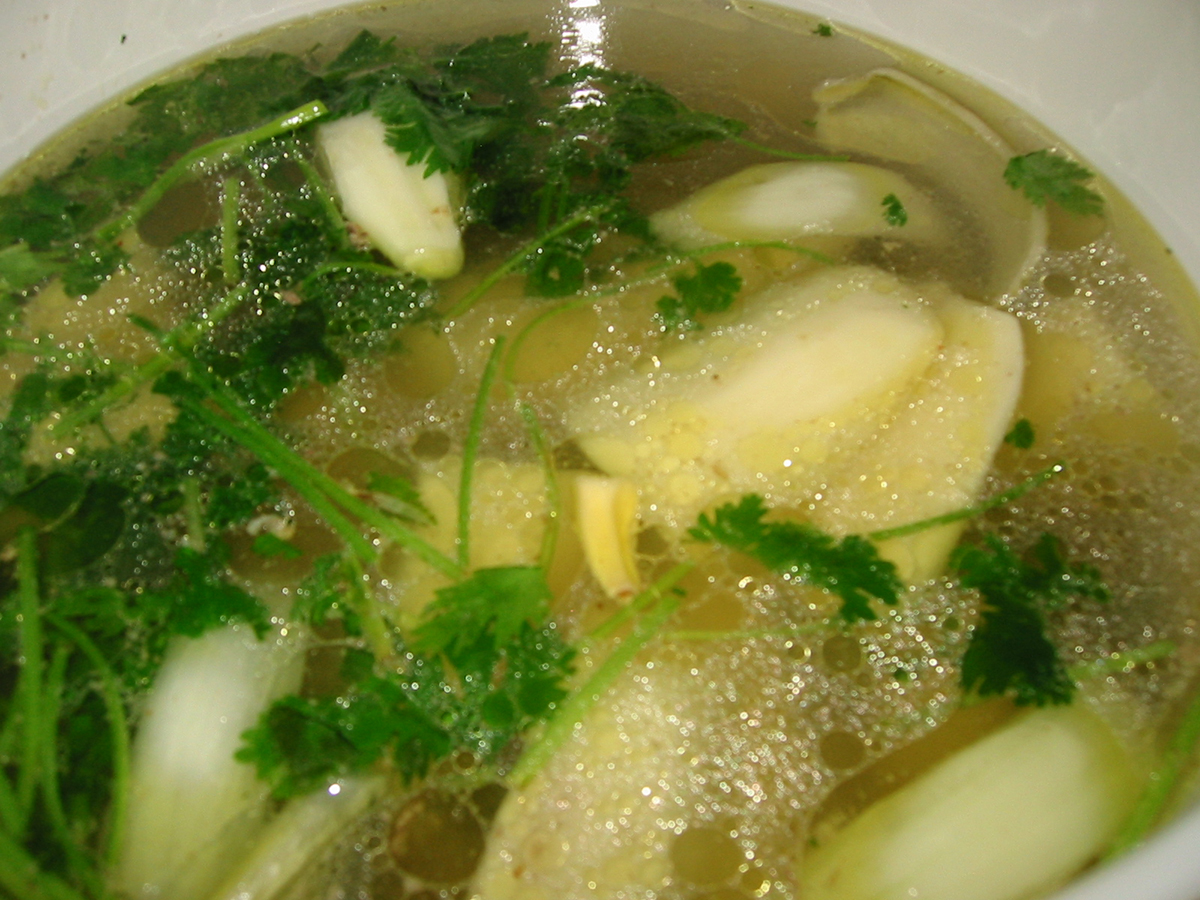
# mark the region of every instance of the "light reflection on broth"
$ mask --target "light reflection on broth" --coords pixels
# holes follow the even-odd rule
[[[686,900],[802,896],[804,847],[824,841],[850,818],[1013,716],[1006,701],[960,709],[959,661],[979,620],[979,604],[939,576],[920,580],[878,619],[838,629],[833,595],[790,581],[731,551],[698,552],[657,487],[675,472],[641,470],[643,498],[634,545],[638,576],[648,585],[684,557],[700,561],[680,585],[686,595],[653,649],[640,655],[530,784],[511,790],[502,785],[519,745],[491,768],[465,753],[436,765],[427,784],[394,785],[280,896],[373,898],[642,896]],[[1027,547],[1045,530],[1102,571],[1115,596],[1110,606],[1056,612],[1057,641],[1074,664],[1170,639],[1177,652],[1131,673],[1082,680],[1080,693],[1138,758],[1148,758],[1170,734],[1196,677],[1194,586],[1200,565],[1193,551],[1200,438],[1192,302],[1139,218],[1104,184],[1110,214],[1103,218],[1050,214],[1047,250],[1010,295],[986,298],[988,239],[959,198],[934,197],[960,238],[930,248],[882,238],[817,238],[810,244],[839,263],[897,270],[909,284],[944,282],[968,298],[992,300],[1021,320],[1026,378],[1014,417],[1030,421],[1038,438],[1032,449],[1000,448],[984,493],[993,494],[1066,459],[1067,472],[972,525]],[[625,401],[614,385],[633,373],[653,389],[671,380],[657,370],[700,340],[687,333],[664,336],[653,316],[668,280],[597,294],[555,315],[511,276],[451,322],[407,325],[379,358],[352,362],[338,383],[293,391],[278,411],[308,460],[363,499],[383,493],[372,476],[412,478],[435,521],[411,526],[441,552],[455,553],[457,499],[472,407],[495,339],[507,339],[506,383],[494,386],[475,471],[468,533],[475,567],[538,565],[555,501],[514,398],[536,412],[562,483],[561,533],[546,567],[559,631],[579,642],[620,608],[590,574],[572,499],[578,477],[605,467],[580,441],[578,409],[608,411]],[[326,56],[365,26],[420,46],[521,29],[554,40],[563,65],[597,64],[641,72],[697,107],[744,119],[755,142],[817,153],[811,92],[824,79],[852,77],[885,65],[930,76],[935,87],[968,104],[1022,153],[1047,145],[1045,133],[978,89],[903,53],[838,32],[824,38],[806,18],[745,15],[711,5],[568,4],[540,16],[541,4],[470,4],[450,22],[439,4],[375,7],[281,30],[264,38],[265,46]],[[153,343],[121,315],[181,316],[193,273],[160,273],[152,262],[137,276],[117,275],[80,305],[48,287],[25,313],[30,336],[51,331],[55,342],[141,360]],[[301,498],[288,492],[283,503],[227,537],[234,575],[257,591],[289,594],[339,540]],[[646,213],[672,206],[699,188],[763,159],[755,150],[728,141],[648,166],[636,174],[631,196]],[[446,579],[374,531],[380,562],[359,581],[385,599],[400,631],[413,627]],[[704,329],[732,335],[762,289],[824,270],[824,264],[783,248],[731,249],[712,259],[735,265],[745,284],[733,308],[704,321]],[[214,185],[194,180],[174,190],[138,226],[139,237],[155,248],[220,216]],[[830,476],[817,473],[811,487],[796,476],[757,476],[769,505],[818,521],[831,504]],[[440,309],[450,309],[517,245],[469,232],[467,269],[443,288]],[[311,697],[337,694],[346,634],[331,626],[309,652],[302,692]],[[276,534],[302,551],[297,558],[256,555],[255,537]],[[153,397],[128,422],[104,421],[118,436],[157,420]],[[578,682],[602,665],[605,646],[596,642],[577,657]],[[831,458],[872,441],[846,430],[833,433]],[[649,266],[616,261],[608,275],[635,283]],[[7,390],[29,362],[11,354],[0,360]],[[64,449],[48,438],[32,450],[48,461]],[[692,505],[706,510],[729,496],[703,496]]]

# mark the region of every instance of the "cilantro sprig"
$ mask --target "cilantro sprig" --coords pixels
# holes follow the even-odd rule
[[[1051,200],[1066,211],[1079,215],[1102,215],[1104,207],[1103,197],[1084,184],[1095,176],[1092,172],[1079,163],[1046,149],[1011,158],[1005,168],[1004,179],[1009,186],[1022,192],[1035,206],[1044,206]]]
[[[964,588],[978,591],[985,603],[962,661],[962,682],[964,689],[980,696],[1007,695],[1023,706],[1070,703],[1075,685],[1050,635],[1047,615],[1063,607],[1071,600],[1102,602],[1109,600],[1109,592],[1094,566],[1067,563],[1060,544],[1052,535],[1044,534],[1025,557],[1019,556],[1006,542],[994,535],[986,535],[981,545],[962,545],[953,553],[950,564]]]
[[[742,279],[732,264],[720,261],[708,265],[698,262],[694,264],[694,275],[682,274],[673,279],[676,296],[666,295],[657,301],[655,315],[665,329],[685,328],[693,331],[701,327],[699,316],[724,312],[731,307],[742,287]]]
[[[772,571],[781,574],[787,579],[813,585],[837,594],[843,601],[838,615],[847,622],[877,619],[877,615],[871,605],[873,598],[889,606],[897,604],[902,585],[892,563],[880,557],[873,543],[864,537],[850,535],[840,540],[807,524],[788,521],[764,521],[768,511],[761,496],[749,493],[736,504],[723,504],[710,516],[704,512],[688,533],[696,541],[719,544],[754,557]]]

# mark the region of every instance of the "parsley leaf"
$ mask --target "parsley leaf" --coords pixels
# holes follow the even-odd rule
[[[1083,184],[1093,177],[1093,173],[1076,162],[1044,149],[1010,159],[1004,171],[1004,180],[1011,187],[1022,191],[1035,206],[1044,206],[1048,200],[1052,200],[1065,210],[1078,215],[1100,215],[1103,211],[1103,197]]]
[[[883,198],[882,204],[884,217],[888,224],[897,227],[904,226],[908,220],[908,214],[901,200],[894,193],[890,193]]]
[[[842,598],[841,617],[848,622],[878,618],[869,603],[873,597],[889,605],[896,605],[902,587],[893,564],[881,558],[869,540],[852,534],[838,541],[832,536],[808,525],[794,522],[763,522],[767,511],[760,496],[751,494],[743,497],[738,504],[726,504],[718,508],[712,517],[701,513],[697,525],[688,531],[690,537],[703,542],[714,542],[750,555],[787,579],[811,584],[837,594]]]
[[[175,558],[175,576],[165,590],[152,594],[146,602],[158,604],[165,611],[173,632],[191,637],[197,637],[209,630],[231,621],[242,621],[251,625],[260,639],[269,628],[269,618],[265,609],[256,598],[226,579],[224,572],[228,562],[228,551],[223,543],[217,541],[206,554],[184,546],[178,549]]]
[[[697,318],[702,314],[718,313],[728,310],[734,301],[743,283],[734,266],[726,262],[718,262],[708,265],[696,263],[694,276],[680,275],[673,281],[678,296],[664,296],[657,301],[655,315],[666,329],[682,327],[690,329],[701,328]]]
[[[535,567],[503,567],[477,570],[469,579],[436,592],[436,598],[427,609],[423,621],[414,632],[411,643],[413,649],[428,654],[445,653],[454,660],[473,650],[479,641],[486,638],[496,651],[511,642],[525,622],[541,622],[546,618],[552,596],[542,569]]]
[[[335,698],[285,698],[274,704],[245,736],[238,758],[253,763],[279,799],[319,787],[331,778],[390,759],[406,780],[425,775],[430,765],[461,748],[487,759],[509,744],[515,736],[546,716],[566,694],[561,684],[570,671],[572,652],[546,623],[550,595],[542,569],[532,567],[480,569],[469,578],[440,591],[411,638],[406,671],[381,673],[355,666],[364,675]],[[300,602],[313,621],[321,620],[339,604],[337,562],[327,558],[306,584]]]
[[[1007,434],[1003,437],[1004,442],[1018,449],[1028,449],[1032,447],[1035,441],[1035,433],[1031,422],[1025,417],[1016,422]]]
[[[959,573],[961,586],[979,591],[985,604],[962,661],[962,685],[980,696],[1009,695],[1021,706],[1070,703],[1075,687],[1049,635],[1045,613],[1061,607],[1073,598],[1102,602],[1110,597],[1095,568],[1087,565],[1069,566],[1063,557],[1058,540],[1044,533],[1025,560],[1020,557],[1000,538],[987,534],[983,546],[962,545],[952,555],[950,566]]]

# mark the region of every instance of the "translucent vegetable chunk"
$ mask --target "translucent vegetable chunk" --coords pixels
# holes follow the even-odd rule
[[[1106,725],[1081,705],[1035,709],[955,755],[905,787],[875,803],[831,839],[806,856],[801,876],[804,900],[1015,900],[1051,889],[1066,880],[1105,848],[1136,798],[1140,780],[1133,764]]]
[[[295,637],[269,636],[260,643],[250,629],[230,626],[193,639],[179,639],[170,650],[150,695],[134,747],[127,830],[115,876],[115,887],[130,897],[155,896],[180,900],[200,900],[214,889],[225,873],[245,854],[260,831],[269,811],[268,787],[258,779],[253,766],[234,760],[243,732],[252,727],[270,702],[299,688],[305,655]]]
[[[688,528],[702,509],[723,498],[758,492],[773,506],[808,506],[813,523],[838,535],[908,524],[974,503],[1009,423],[1020,392],[1023,370],[1023,345],[1019,324],[1011,314],[964,299],[938,284],[917,288],[878,270],[856,267],[828,271],[748,297],[745,319],[659,357],[648,371],[622,377],[598,403],[573,413],[578,445],[603,472],[635,482],[646,517],[674,528]],[[882,549],[909,580],[936,576],[960,530],[955,525],[888,542]]]
[[[319,126],[318,143],[328,163],[346,218],[364,230],[372,243],[397,266],[429,279],[449,278],[458,273],[463,266],[463,249],[455,212],[451,179],[444,173],[425,174],[423,165],[408,163],[407,154],[399,153],[386,143],[386,126],[375,116],[368,112]]]
[[[860,153],[901,165],[912,180],[935,187],[956,200],[983,242],[987,273],[979,285],[980,298],[997,297],[1018,287],[1028,267],[1040,258],[1045,248],[1047,231],[1046,213],[1005,184],[1003,170],[1016,151],[985,122],[943,93],[898,70],[883,67],[857,78],[827,82],[813,93],[818,105],[815,133],[833,150]]]
[[[731,241],[776,241],[818,236],[859,237],[885,235],[908,240],[930,240],[944,231],[931,202],[900,174],[877,166],[847,162],[786,162],[753,166],[698,191],[678,205],[658,213],[650,219],[657,236],[686,250]]]

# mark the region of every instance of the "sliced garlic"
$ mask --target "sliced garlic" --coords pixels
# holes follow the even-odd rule
[[[659,238],[687,250],[732,241],[760,241],[793,240],[819,236],[862,237],[886,234],[909,240],[930,240],[941,231],[939,221],[929,200],[898,173],[877,166],[847,162],[786,162],[753,166],[698,191],[678,205],[651,216],[651,224]],[[885,198],[893,197],[903,205],[907,221],[904,225],[892,224],[886,215]]]
[[[586,473],[575,477],[576,514],[578,530],[586,561],[593,575],[607,595],[615,599],[627,601],[637,593],[640,581],[635,558],[637,491],[630,480]]]
[[[883,67],[858,78],[828,82],[813,93],[818,105],[815,134],[832,149],[856,152],[903,164],[911,174],[953,196],[981,233],[984,245],[981,249],[990,259],[989,274],[978,287],[982,298],[997,297],[1018,287],[1026,271],[1044,252],[1048,225],[1044,209],[1034,206],[1005,183],[1002,172],[1016,151],[981,119],[941,92],[898,70]]]
[[[1067,707],[1048,707],[1032,711],[953,756],[905,787],[877,802],[804,859],[802,876],[804,900],[1019,900],[1056,887],[1104,849],[1136,799],[1139,779],[1130,759],[1106,726],[1080,704]]]
[[[445,279],[457,274],[463,266],[463,250],[452,197],[454,190],[450,177],[441,172],[425,176],[423,164],[409,164],[407,155],[387,145],[385,125],[372,113],[367,112],[319,126],[317,142],[327,161],[346,218],[363,229],[373,244],[397,266],[429,279]]]

